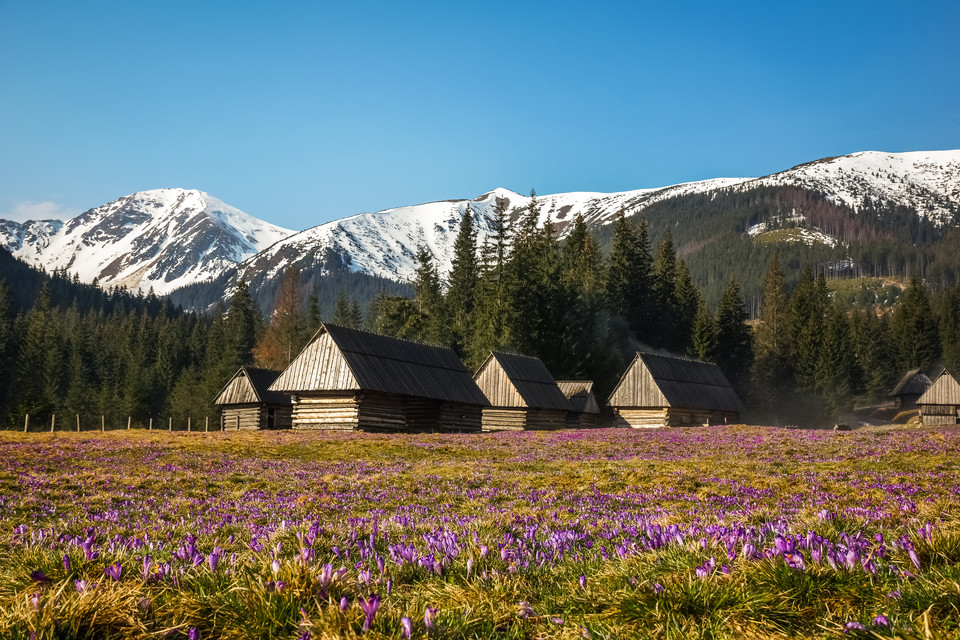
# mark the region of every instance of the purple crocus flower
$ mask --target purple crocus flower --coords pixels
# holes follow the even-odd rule
[[[349,607],[350,602],[348,597],[347,596],[343,596],[340,601],[340,608],[342,612],[346,612]]]
[[[219,553],[215,551],[208,556],[208,565],[212,573],[217,571],[216,570],[220,557]]]
[[[433,607],[428,606],[425,610],[424,617],[424,625],[428,631],[434,629],[434,621],[437,613],[437,609]]]
[[[655,583],[652,585],[652,589],[655,594],[659,595],[663,593],[665,589],[663,585],[659,583]]]
[[[78,593],[81,593],[86,590],[87,586],[87,582],[78,578],[75,582],[75,588]]]
[[[381,599],[378,595],[372,594],[367,599],[359,598],[358,602],[362,610],[365,614],[365,619],[362,631],[364,633],[368,632],[371,623],[381,603]]]
[[[62,561],[65,572],[69,573],[71,570],[71,561],[69,556],[65,554],[63,557]]]
[[[51,582],[50,578],[44,573],[38,570],[34,571],[30,574],[30,577],[33,581],[42,583]]]
[[[873,618],[872,624],[875,626],[885,626],[883,627],[889,626],[889,621],[886,616],[882,614],[879,614]]]
[[[200,635],[198,629],[194,627],[189,628],[188,637],[189,640],[200,640]]]
[[[585,589],[586,585],[586,579],[584,574],[579,575],[579,585],[581,589]]]
[[[858,622],[852,621],[846,623],[845,628],[845,633],[853,630],[866,630],[866,627]]]
[[[104,568],[104,573],[110,577],[115,581],[120,581],[122,571],[122,567],[120,563],[115,563]]]
[[[411,638],[412,634],[412,623],[410,617],[402,617],[400,623],[401,624],[403,637],[407,639]]]

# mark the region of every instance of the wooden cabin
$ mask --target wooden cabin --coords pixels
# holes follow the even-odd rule
[[[496,352],[492,352],[474,375],[474,380],[489,402],[490,407],[483,409],[483,431],[561,429],[565,427],[567,414],[571,409],[570,404],[542,361],[533,357]]]
[[[293,428],[382,431],[481,431],[482,408],[489,404],[474,382],[469,372],[451,349],[423,344],[325,323],[300,353],[269,388],[292,395],[293,404]]]
[[[212,403],[221,407],[221,429],[287,429],[291,427],[292,402],[289,396],[279,392],[269,390],[270,385],[281,375],[279,371],[249,367],[241,367],[220,392]]]
[[[611,395],[608,401],[614,412],[614,426],[644,427],[697,426],[739,422],[744,406],[720,368],[715,364],[686,358],[638,352]]]
[[[951,425],[960,424],[960,385],[954,377],[944,369],[932,384],[920,397],[917,401],[920,411],[922,425],[929,426]]]
[[[890,393],[889,397],[894,398],[895,406],[902,409],[910,409],[915,407],[919,398],[934,383],[918,368],[907,372]]]
[[[570,404],[571,410],[567,416],[567,428],[592,428],[597,426],[597,422],[600,412],[600,405],[593,391],[593,381],[585,380],[560,380],[556,382]]]

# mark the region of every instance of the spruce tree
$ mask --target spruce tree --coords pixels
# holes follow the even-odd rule
[[[414,285],[416,296],[415,302],[418,315],[417,325],[413,332],[416,340],[443,345],[448,343],[448,329],[446,311],[440,283],[439,275],[433,261],[433,256],[425,246],[420,246],[416,255],[418,264]]]
[[[776,253],[771,260],[764,280],[760,315],[755,332],[755,352],[754,375],[757,397],[766,413],[778,422],[785,417],[783,410],[791,393],[792,371],[792,346],[790,338],[790,323],[789,302],[785,287],[785,278]]]
[[[333,314],[333,324],[346,327],[350,326],[351,317],[349,300],[343,290],[339,291],[335,302]]]
[[[856,358],[856,347],[851,327],[844,310],[838,305],[832,305],[829,310],[822,339],[823,343],[816,371],[817,389],[824,400],[827,411],[834,417],[839,417],[842,412],[852,408],[853,398],[863,390],[861,382],[863,375]]]
[[[4,280],[0,279],[0,369],[8,381],[13,381],[15,368],[13,355],[15,347],[13,328],[13,313],[11,297],[9,288]],[[6,419],[11,408],[12,383],[0,385],[0,422]]]
[[[454,246],[454,252],[449,279],[449,287],[446,297],[446,306],[449,313],[451,346],[462,359],[467,353],[478,285],[479,273],[477,262],[477,235],[471,207],[467,205]]]
[[[691,357],[710,362],[717,362],[719,352],[717,323],[705,303],[701,301],[698,305],[696,314],[692,329],[690,346],[687,352]]]
[[[956,375],[960,375],[960,287],[954,287],[944,292],[939,307],[938,329],[941,337],[943,357],[943,366]]]
[[[684,260],[677,260],[675,290],[676,298],[676,307],[673,332],[674,341],[671,347],[677,353],[682,354],[688,352],[692,343],[694,327],[701,303],[701,297]]]
[[[473,328],[468,346],[467,363],[470,368],[477,368],[492,350],[499,349],[511,343],[510,322],[513,312],[511,306],[511,296],[513,289],[513,274],[509,266],[512,249],[513,236],[508,211],[509,201],[505,198],[497,198],[494,210],[495,221],[492,237],[485,241],[481,254],[479,279],[474,304],[474,311],[471,324]]]
[[[748,389],[748,379],[754,357],[753,348],[753,337],[747,322],[747,315],[744,309],[744,301],[741,295],[739,285],[735,277],[731,276],[721,295],[716,314],[717,337],[716,342],[715,361],[735,388],[743,395]]]
[[[652,317],[656,320],[654,332],[648,340],[652,346],[665,348],[669,350],[679,350],[684,339],[680,333],[677,321],[679,303],[676,290],[677,278],[677,260],[671,233],[668,229],[658,248],[657,256],[653,264],[652,275],[652,290],[653,296]]]
[[[918,278],[914,277],[905,291],[894,314],[893,323],[894,334],[898,349],[901,368],[905,370],[920,368],[929,372],[941,357],[941,348],[939,332],[925,288]]]

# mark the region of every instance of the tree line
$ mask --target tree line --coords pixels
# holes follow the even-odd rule
[[[472,370],[493,350],[502,349],[540,357],[557,378],[594,379],[599,397],[605,398],[637,350],[655,350],[717,362],[761,421],[794,422],[832,419],[860,401],[880,400],[907,369],[919,367],[933,374],[940,365],[960,370],[960,287],[929,289],[917,276],[893,305],[865,290],[852,299],[835,295],[827,284],[826,271],[771,252],[755,303],[748,306],[732,266],[715,302],[695,283],[686,260],[679,256],[670,227],[664,229],[654,247],[647,219],[619,215],[610,228],[592,232],[579,215],[561,242],[551,220],[540,225],[540,205],[534,194],[525,210],[510,210],[507,200],[499,200],[493,214],[494,234],[478,245],[477,214],[467,208],[456,239],[451,271],[444,283],[428,250],[420,248],[412,298],[382,288],[368,302],[348,288],[304,287],[303,273],[289,266],[276,288],[268,319],[245,281],[233,282],[228,303],[218,303],[209,314],[188,313],[163,298],[102,291],[55,273],[50,277],[0,260],[0,315],[0,416],[17,425],[28,412],[41,422],[53,414],[105,417],[110,425],[170,416],[179,422],[217,415],[210,401],[242,364],[281,370],[296,356],[325,319],[338,324],[452,347]]]

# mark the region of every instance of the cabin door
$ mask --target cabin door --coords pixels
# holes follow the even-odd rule
[[[276,408],[272,407],[267,407],[267,429],[276,429],[276,416],[277,412]]]

